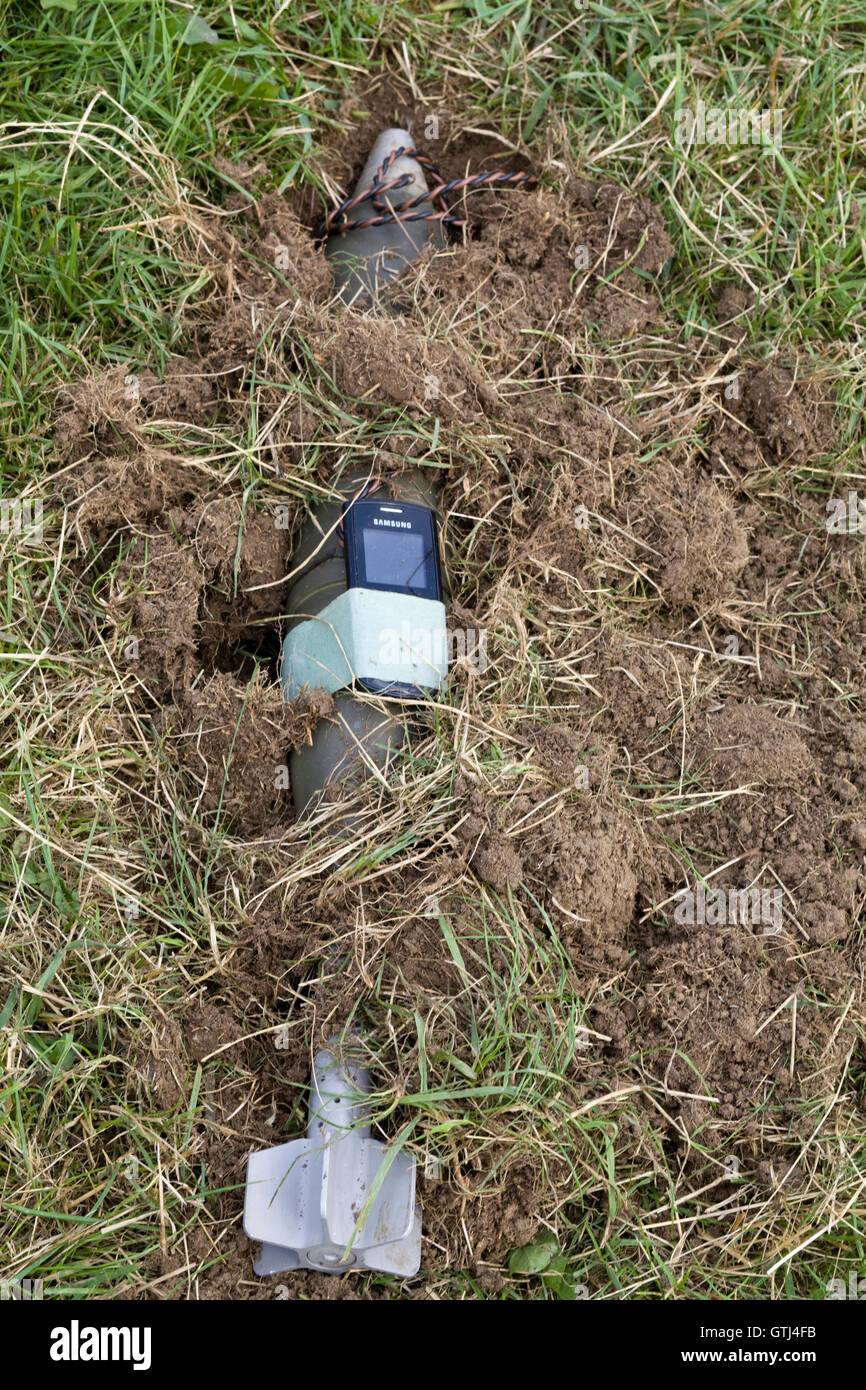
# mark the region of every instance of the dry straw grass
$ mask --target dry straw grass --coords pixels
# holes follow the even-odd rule
[[[798,257],[767,286],[759,275],[778,189],[711,157],[669,163],[674,79],[652,78],[641,119],[574,127],[565,101],[530,125],[545,64],[573,22],[515,38],[507,25],[458,33],[401,16],[387,82],[365,92],[361,51],[345,58],[352,97],[326,54],[299,53],[297,33],[273,31],[273,53],[300,94],[276,135],[254,140],[243,111],[221,116],[207,138],[250,156],[246,171],[180,147],[101,90],[78,115],[6,125],[0,155],[50,161],[53,207],[63,210],[82,167],[99,170],[101,237],[128,257],[114,311],[73,332],[60,308],[47,309],[30,438],[13,430],[21,494],[45,501],[44,536],[32,546],[6,535],[2,961],[4,1274],[42,1276],[60,1296],[274,1296],[253,1279],[240,1221],[245,1153],[298,1131],[315,1041],[357,1021],[368,1039],[382,1133],[411,1147],[425,1176],[424,1297],[565,1297],[576,1284],[595,1298],[814,1296],[862,1250],[864,1085],[860,846],[863,549],[851,538],[829,547],[822,520],[825,496],[862,481],[843,405],[859,391],[858,326],[840,348],[831,324],[804,344],[799,310],[780,328],[783,300],[800,286]],[[369,457],[440,471],[455,623],[487,631],[488,669],[463,667],[416,727],[410,755],[357,792],[355,837],[334,833],[335,808],[297,824],[278,789],[253,824],[243,820],[244,795],[316,717],[306,709],[281,720],[265,678],[278,646],[285,567],[243,585],[251,519],[285,507],[292,529],[341,474]],[[529,156],[544,180],[541,193],[478,199],[479,238],[426,263],[404,287],[399,318],[340,317],[302,224],[313,187],[335,198],[349,182],[360,105],[380,116],[395,92],[403,107],[445,106],[452,116],[440,160]],[[781,886],[786,911],[780,939],[750,933],[744,956],[710,930],[672,934],[670,900],[698,881]],[[212,617],[159,672],[127,657],[142,603]],[[760,296],[772,361],[746,308],[718,323],[702,290],[722,278]],[[508,1274],[508,1250],[547,1239],[559,1252],[545,1277],[530,1281]],[[281,140],[302,149],[303,171],[284,200],[254,163],[273,160]],[[505,38],[520,56],[499,111]],[[202,521],[230,498],[226,533]],[[289,246],[289,270],[275,271],[273,245]],[[298,1279],[297,1292],[325,1296],[315,1279]],[[433,374],[441,392],[431,403],[419,383]],[[675,269],[691,256],[701,283]]]

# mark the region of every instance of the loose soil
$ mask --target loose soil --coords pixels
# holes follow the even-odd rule
[[[832,399],[794,363],[735,361],[737,391],[677,381],[687,427],[632,400],[623,364],[639,354],[648,374],[670,371],[661,275],[673,251],[661,210],[630,191],[570,173],[533,191],[489,192],[470,202],[470,237],[425,260],[398,285],[400,316],[340,312],[330,301],[330,270],[310,231],[321,211],[306,192],[260,192],[267,171],[223,164],[225,223],[200,229],[200,252],[221,287],[189,320],[184,351],[159,373],[128,366],[83,380],[58,409],[55,445],[84,558],[102,566],[109,646],[134,675],[131,699],[150,714],[194,821],[229,835],[227,854],[253,856],[264,841],[279,845],[293,818],[278,770],[334,707],[321,693],[285,708],[275,681],[293,539],[305,510],[289,474],[313,497],[332,484],[342,465],[342,396],[394,471],[420,463],[439,467],[455,612],[491,634],[488,675],[456,674],[455,690],[497,735],[505,772],[496,780],[464,761],[450,792],[445,848],[361,885],[331,875],[298,876],[279,899],[252,867],[251,911],[238,907],[237,946],[193,1008],[155,1022],[141,1041],[137,1074],[161,1107],[178,1103],[198,1062],[205,1065],[212,1127],[203,1141],[215,1242],[162,1260],[160,1276],[197,1257],[209,1264],[197,1287],[207,1297],[357,1297],[356,1285],[315,1275],[257,1282],[238,1223],[246,1153],[299,1131],[312,1046],[362,1002],[428,1018],[431,1030],[461,1058],[484,975],[507,974],[509,955],[459,966],[439,920],[459,921],[464,940],[487,904],[504,905],[531,938],[558,952],[597,1039],[570,1075],[575,1094],[589,1098],[644,1082],[666,1112],[671,1155],[703,1172],[700,1147],[725,1142],[759,1183],[771,1187],[790,1166],[809,1118],[835,1094],[853,1046],[844,1011],[861,979],[866,722],[858,705],[864,687],[863,549],[857,537],[827,537],[823,494],[801,481],[834,443]],[[475,1151],[456,1136],[439,1180],[423,1179],[426,1268],[466,1272],[495,1292],[508,1250],[533,1239],[574,1177],[559,1161],[502,1160],[494,1128]],[[211,472],[181,445],[229,422],[245,434],[253,363],[259,387],[257,428],[269,436],[274,483],[262,505],[237,474]],[[709,874],[715,886],[782,889],[785,926],[676,924],[671,899]],[[395,85],[357,92],[341,115],[355,124],[324,156],[330,178],[349,188],[378,129],[398,117],[423,129],[424,113]],[[497,142],[460,135],[436,152],[443,173],[508,165]],[[728,284],[717,301],[720,325],[750,312],[748,292]],[[309,393],[286,393],[273,366],[283,358],[309,374]],[[281,1051],[260,1034],[292,1017]],[[410,1072],[414,1057],[394,1051],[392,1081]],[[539,673],[527,700],[528,643]]]

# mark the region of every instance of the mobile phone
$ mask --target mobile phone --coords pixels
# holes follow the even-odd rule
[[[435,515],[430,509],[420,505],[388,500],[361,499],[344,507],[342,518],[348,586],[406,594],[442,602],[442,589]]]

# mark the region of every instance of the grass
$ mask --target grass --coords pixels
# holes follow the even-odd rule
[[[687,1147],[705,1163],[698,1186],[680,1150],[650,1052],[623,1059],[615,1086],[583,1032],[594,1006],[628,997],[617,971],[588,988],[569,955],[563,924],[527,888],[496,890],[466,873],[435,923],[448,949],[448,985],[416,1007],[386,967],[389,946],[412,919],[399,883],[434,894],[454,848],[459,775],[478,778],[492,803],[509,810],[534,782],[519,735],[551,708],[581,710],[594,689],[590,637],[655,608],[642,556],[602,523],[590,597],[550,619],[537,600],[543,561],[511,563],[507,528],[486,551],[483,471],[498,446],[471,423],[440,433],[390,405],[373,419],[344,393],[300,332],[262,329],[244,416],[211,425],[157,420],[138,441],[184,460],[253,507],[277,496],[295,505],[322,492],[315,470],[336,435],[351,458],[404,429],[467,480],[455,531],[455,582],[466,609],[497,572],[496,653],[484,692],[458,685],[386,807],[371,793],[362,847],[329,838],[326,825],[290,826],[281,846],[235,838],[224,814],[204,820],[173,753],[173,731],[145,701],[112,636],[112,605],[124,579],[122,548],[88,549],[60,497],[77,468],[58,459],[52,433],[68,387],[94,370],[155,371],[186,349],[225,287],[210,236],[231,178],[217,156],[269,167],[258,187],[335,194],[324,145],[339,145],[364,75],[387,70],[532,159],[551,188],[573,166],[646,195],[660,208],[675,251],[660,288],[675,335],[653,329],[621,344],[611,384],[594,339],[549,339],[572,363],[558,384],[592,380],[604,406],[620,399],[650,424],[636,451],[635,474],[677,451],[707,447],[710,395],[748,362],[796,361],[836,403],[839,447],[791,472],[764,467],[744,487],[750,501],[768,510],[794,485],[806,498],[863,486],[864,23],[848,4],[739,2],[690,10],[665,4],[467,3],[415,6],[245,4],[213,12],[173,3],[80,3],[61,8],[2,2],[0,85],[0,406],[4,495],[44,501],[43,538],[22,546],[5,534],[0,657],[5,737],[0,776],[0,1023],[6,1060],[0,1087],[0,1139],[4,1163],[0,1277],[42,1277],[52,1297],[191,1296],[238,1249],[239,1175],[220,1166],[220,1147],[266,1142],[247,1117],[276,1096],[284,1135],[300,1125],[304,1091],[284,1065],[346,1001],[340,968],[286,940],[266,968],[264,995],[245,994],[242,947],[263,905],[329,940],[332,961],[348,950],[365,986],[362,1005],[386,1132],[408,1123],[420,1163],[437,1159],[454,1195],[429,1230],[438,1260],[419,1277],[428,1298],[649,1298],[822,1298],[827,1280],[864,1267],[863,997],[852,1001],[849,1024],[861,1029],[830,1115],[820,1097],[801,1114],[800,1180],[770,1193],[749,1182],[728,1195],[725,1162],[738,1126],[704,1127]],[[536,1272],[480,1270],[463,1223],[467,1194],[507,1192],[514,1176],[546,1193]],[[688,839],[695,800],[725,814],[725,797],[680,764],[667,776],[650,764],[634,768],[627,795],[664,829],[685,822],[672,850],[696,878],[702,858]],[[698,105],[783,110],[782,149],[676,144],[677,114]],[[834,601],[804,590],[736,619],[758,624],[767,656],[794,648],[804,679],[814,670],[809,621]],[[302,397],[319,424],[301,464],[276,481],[267,442],[264,390]],[[214,989],[233,1027],[172,1086],[178,1016]],[[729,280],[752,289],[754,309],[720,330],[711,305]],[[768,1095],[757,1118],[771,1138],[790,1143],[792,1122]],[[688,698],[696,703],[724,677],[703,667]],[[657,735],[677,746],[679,703]],[[478,361],[496,360],[482,325]],[[431,341],[453,332],[446,320],[430,323]],[[558,791],[546,812],[555,815],[574,794]],[[520,399],[520,374],[502,387]]]

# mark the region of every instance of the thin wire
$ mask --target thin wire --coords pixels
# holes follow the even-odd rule
[[[317,239],[322,240],[331,235],[344,235],[350,231],[391,223],[427,220],[441,222],[444,226],[463,227],[467,222],[452,213],[449,202],[449,195],[459,190],[470,192],[485,186],[532,186],[538,182],[537,177],[527,172],[502,172],[481,173],[445,181],[429,157],[415,149],[398,147],[387,156],[377,171],[372,186],[355,194],[328,212],[317,230]],[[385,194],[401,189],[413,180],[409,173],[388,179],[387,174],[394,162],[401,157],[412,158],[433,177],[436,186],[393,208],[383,200]],[[364,218],[348,219],[347,213],[367,202],[371,203],[376,212]],[[438,204],[438,210],[419,211],[425,203]]]
[[[336,534],[339,546],[345,548],[345,536],[344,519],[346,514],[354,504],[378,490],[384,480],[383,476],[377,476],[366,483],[359,489],[354,494],[343,506],[336,530]]]

